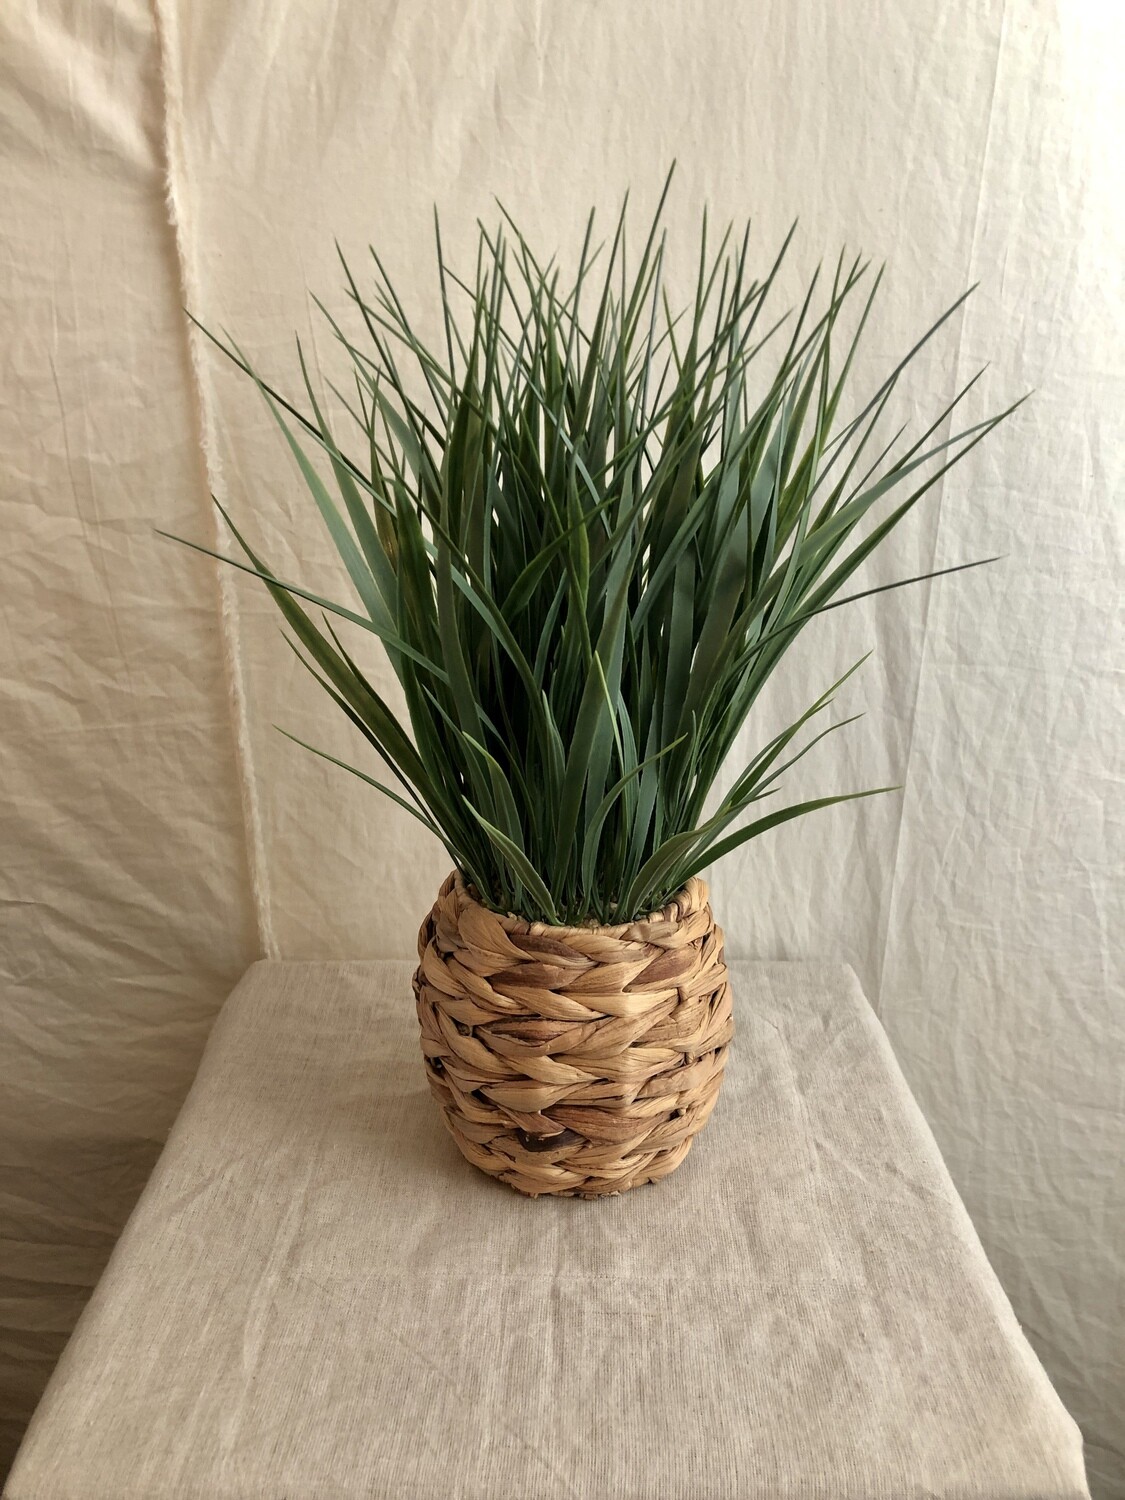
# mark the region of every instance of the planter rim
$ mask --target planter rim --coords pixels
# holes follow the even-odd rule
[[[548,933],[559,935],[600,933],[609,936],[623,936],[635,927],[646,924],[680,922],[709,904],[709,890],[706,880],[693,875],[663,907],[620,924],[605,924],[592,920],[577,925],[557,924],[544,921],[532,921],[514,914],[498,911],[481,901],[475,887],[465,879],[460,869],[455,868],[451,876],[453,887],[465,900],[476,905],[495,919],[506,933],[538,935]]]

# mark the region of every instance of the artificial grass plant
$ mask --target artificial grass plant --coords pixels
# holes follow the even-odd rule
[[[480,227],[475,273],[465,282],[448,267],[436,234],[437,290],[445,326],[440,348],[425,347],[375,252],[373,288],[366,293],[341,256],[357,327],[349,332],[322,309],[351,364],[354,390],[335,392],[355,429],[347,440],[331,428],[297,345],[308,405],[303,412],[264,381],[233,341],[219,343],[268,402],[349,576],[355,599],[333,603],[276,576],[223,511],[251,572],[264,581],[288,625],[293,650],[390,770],[393,785],[359,766],[345,767],[406,809],[438,838],[486,906],[551,923],[622,922],[661,906],[689,877],[753,837],[802,814],[872,792],[829,795],[766,811],[760,805],[791,765],[840,724],[814,726],[849,672],[746,763],[714,807],[708,797],[763,686],[807,621],[864,593],[841,594],[863,562],[943,474],[1008,415],[1006,411],[946,436],[943,426],[974,382],[970,381],[913,442],[882,442],[883,417],[908,364],[965,299],[955,301],[871,394],[851,403],[849,377],[882,275],[841,255],[818,310],[818,274],[799,307],[775,321],[767,304],[793,232],[761,280],[751,277],[749,232],[710,248],[703,222],[694,297],[676,313],[664,293],[663,196],[640,255],[630,267],[624,209],[609,243],[595,250],[592,214],[572,281],[538,258],[506,212],[495,232]],[[379,638],[402,688],[410,723],[402,723],[359,665],[339,622]]]

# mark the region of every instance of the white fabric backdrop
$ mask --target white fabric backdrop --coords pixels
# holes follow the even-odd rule
[[[904,793],[826,813],[746,848],[713,873],[714,894],[736,955],[847,958],[881,1014],[1018,1313],[1086,1436],[1094,1490],[1124,1496],[1123,1052],[1120,968],[1122,774],[1120,433],[1121,249],[1122,25],[1115,8],[1011,1],[936,8],[871,0],[833,9],[810,0],[732,8],[711,0],[380,5],[160,0],[160,29],[144,0],[41,1],[0,17],[4,313],[0,591],[3,800],[4,1143],[1,1392],[10,1446],[183,1095],[214,1007],[252,956],[404,956],[445,865],[407,817],[273,733],[276,721],[338,753],[361,754],[284,648],[268,598],[152,536],[153,524],[211,541],[208,488],[221,490],[279,571],[330,591],[344,588],[269,417],[245,384],[188,342],[180,303],[229,328],[279,382],[293,383],[295,327],[328,369],[335,356],[311,314],[307,286],[343,310],[333,237],[358,260],[375,240],[426,325],[433,320],[432,202],[454,254],[498,194],[545,247],[574,251],[591,200],[609,215],[628,185],[644,213],[673,157],[680,161],[670,220],[687,270],[698,210],[753,218],[764,262],[799,213],[794,278],[848,242],[891,266],[860,379],[873,380],[971,280],[983,284],[904,394],[903,418],[935,409],[987,358],[978,416],[1034,385],[1036,398],[938,489],[869,574],[871,583],[998,551],[1003,565],[830,615],[800,643],[747,738],[760,741],[872,645],[877,652],[845,701],[867,717],[803,766],[793,791],[902,782]]]

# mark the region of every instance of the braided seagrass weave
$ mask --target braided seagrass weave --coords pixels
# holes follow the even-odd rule
[[[721,929],[714,923],[705,882],[694,877],[663,911],[618,927],[562,927],[501,915],[481,906],[455,872],[448,877],[420,931],[414,987],[429,1084],[458,1147],[471,1163],[523,1193],[597,1197],[667,1176],[682,1161],[715,1105],[734,1025]]]

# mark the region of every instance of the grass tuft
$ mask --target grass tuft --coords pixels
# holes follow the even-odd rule
[[[374,286],[366,293],[340,254],[359,332],[348,333],[322,308],[351,363],[354,391],[342,397],[360,447],[350,452],[330,428],[297,345],[307,405],[303,411],[265,383],[233,340],[214,341],[257,386],[277,421],[349,576],[355,599],[340,605],[277,577],[223,512],[251,573],[263,581],[283,615],[294,652],[385,763],[395,785],[345,765],[413,815],[440,841],[489,906],[547,922],[623,921],[661,906],[689,877],[748,840],[800,815],[874,791],[827,796],[765,812],[759,806],[789,768],[840,723],[798,741],[851,674],[847,673],[746,764],[712,812],[704,811],[718,775],[764,684],[808,620],[878,589],[839,595],[873,550],[946,472],[1015,408],[942,436],[972,380],[914,443],[872,449],[903,371],[964,301],[954,302],[847,421],[838,416],[882,274],[841,256],[817,311],[818,275],[796,313],[772,323],[766,307],[793,232],[762,279],[751,276],[748,233],[710,248],[704,222],[694,298],[677,314],[664,293],[663,196],[638,260],[629,264],[623,209],[608,249],[594,250],[592,214],[573,282],[541,263],[506,211],[496,231],[481,227],[474,277],[464,282],[446,264],[435,219],[442,348],[424,346],[374,252]],[[340,618],[380,639],[404,692],[410,723],[401,723],[350,654],[337,629]]]

